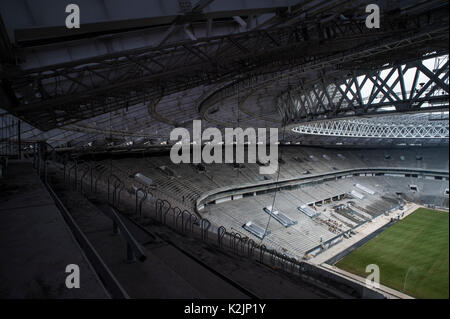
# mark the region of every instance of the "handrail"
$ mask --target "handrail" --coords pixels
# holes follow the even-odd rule
[[[167,214],[170,210],[172,208],[170,202],[164,199],[163,200],[159,199],[157,199],[155,203],[155,219],[164,222]],[[158,217],[159,215],[159,219]]]
[[[108,191],[108,202],[112,204],[112,205],[116,205],[116,200],[117,202],[117,207],[120,203],[120,194],[124,188],[124,184],[119,177],[118,177],[114,174],[110,174],[108,177],[107,183]],[[111,178],[115,179],[113,186],[112,202],[111,203],[110,196],[110,190]]]
[[[147,258],[139,243],[135,239],[121,219],[115,209],[111,206],[109,206],[110,210],[110,214],[109,216],[113,221],[114,233],[118,233],[119,229],[121,234],[127,241],[127,261],[131,262],[136,260],[136,257],[140,262],[144,262]]]
[[[141,218],[142,214],[142,206],[143,202],[147,199],[148,194],[144,189],[140,188],[138,188],[135,192],[135,197],[136,195],[135,202],[136,200],[135,210],[135,214],[137,215],[139,209],[139,215]],[[138,199],[139,191],[142,195],[138,205]]]
[[[202,218],[200,222],[201,234],[201,238],[202,240],[206,240],[208,239],[208,235],[209,229],[211,226],[211,221],[210,223],[208,219]]]
[[[64,219],[86,255],[98,275],[113,298],[123,299],[128,299],[130,298],[126,292],[109,269],[95,249],[76,223],[65,206],[63,204],[51,187],[48,183],[44,183],[45,186],[54,200],[56,205],[61,213]]]
[[[217,234],[218,237],[217,240],[219,247],[222,247],[223,238],[227,232],[225,227],[224,226],[220,226],[218,229]]]

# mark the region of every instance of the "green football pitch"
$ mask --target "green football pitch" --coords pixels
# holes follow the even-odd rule
[[[414,212],[398,222],[339,261],[335,266],[352,273],[365,277],[369,274],[365,272],[366,265],[375,264],[379,266],[380,274],[380,283],[387,286],[417,298],[449,298],[449,213],[423,208],[419,208]]]

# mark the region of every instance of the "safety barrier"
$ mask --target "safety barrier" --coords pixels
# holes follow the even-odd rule
[[[113,207],[110,207],[109,217],[113,220],[113,233],[118,234],[120,229],[120,234],[126,239],[127,243],[127,259],[126,257],[127,262],[133,262],[137,260],[141,262],[145,261],[147,258],[140,245],[129,231],[118,214]]]
[[[136,204],[135,205],[135,214],[140,216],[141,218],[142,214],[142,206],[143,202],[147,199],[148,194],[144,189],[140,188],[138,188],[135,193],[135,200]],[[139,193],[143,194],[142,195],[141,199],[140,199],[138,204],[138,201]]]

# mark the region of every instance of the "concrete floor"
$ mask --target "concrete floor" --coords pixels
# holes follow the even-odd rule
[[[11,161],[8,167],[7,176],[0,179],[0,252],[0,298],[110,298],[72,235],[52,198],[39,178],[29,162]],[[66,288],[65,281],[68,275],[65,271],[67,264],[77,264],[80,269],[80,288]]]

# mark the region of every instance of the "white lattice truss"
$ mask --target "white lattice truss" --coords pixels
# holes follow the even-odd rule
[[[423,138],[449,138],[449,129],[448,114],[435,117],[431,114],[421,114],[371,118],[365,119],[328,120],[300,125],[292,129],[294,133],[328,136],[353,137],[376,138],[410,138],[414,139]]]
[[[309,120],[326,119],[362,115],[407,112],[431,110],[448,110],[449,92],[449,64],[448,55],[436,57],[429,56],[417,61],[395,66],[390,66],[383,69],[372,71],[362,75],[355,74],[342,82],[331,82],[324,78],[315,83],[305,86],[304,84],[279,96],[277,100],[277,106],[285,123],[305,122]]]

